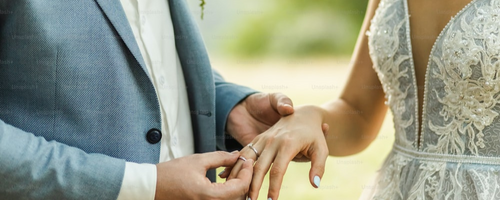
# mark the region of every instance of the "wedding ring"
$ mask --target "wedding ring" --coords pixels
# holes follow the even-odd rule
[[[255,152],[256,156],[257,160],[258,159],[260,155],[257,150],[257,149],[253,147],[253,143],[249,143],[247,146],[252,150]]]
[[[239,159],[245,162],[247,159],[245,157],[241,156],[240,155]]]

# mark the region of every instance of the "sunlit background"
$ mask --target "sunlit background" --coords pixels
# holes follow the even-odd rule
[[[206,0],[204,19],[201,21],[200,0],[188,0],[193,14],[197,21],[207,46],[213,66],[229,81],[248,86],[264,92],[281,92],[291,97],[296,105],[305,104],[320,105],[339,96],[347,77],[349,61],[365,12],[367,0],[316,0],[312,1],[302,0]],[[286,174],[279,199],[292,200],[326,199],[331,200],[357,200],[362,192],[373,187],[372,180],[391,147],[394,140],[393,134],[392,117],[388,114],[378,138],[364,152],[348,157],[329,157],[327,163],[327,168],[319,189],[314,189],[310,184],[308,178],[310,163],[291,163]],[[259,199],[267,199],[268,179],[266,179],[260,193]]]

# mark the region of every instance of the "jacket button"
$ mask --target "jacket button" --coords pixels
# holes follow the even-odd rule
[[[156,144],[156,143],[160,142],[160,141],[162,137],[161,131],[157,129],[156,129],[152,128],[154,129],[149,130],[146,135],[146,138],[148,142],[152,144]]]

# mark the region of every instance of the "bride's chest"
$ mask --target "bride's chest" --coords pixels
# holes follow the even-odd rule
[[[387,103],[393,112],[394,116],[399,122],[395,126],[402,135],[406,134],[407,143],[420,144],[417,149],[430,149],[444,153],[455,152],[477,154],[484,145],[483,137],[492,124],[500,124],[498,117],[500,110],[500,0],[474,0],[459,11],[457,15],[443,25],[438,19],[416,27],[410,27],[410,18],[407,0],[382,0],[377,10],[368,33],[370,53],[376,71],[386,93]],[[420,82],[423,86],[423,90],[417,86],[416,64],[420,62],[425,70],[425,80]],[[422,115],[418,115],[419,103],[418,96],[423,96]],[[450,144],[457,149],[437,148],[441,144]],[[420,125],[417,119],[421,119],[422,138],[417,136]],[[418,35],[418,31],[428,31],[428,35],[424,34]],[[411,29],[419,29],[412,35]],[[425,49],[417,52],[412,52],[420,48]],[[417,37],[425,37],[420,42]],[[436,37],[436,29],[440,31]],[[424,77],[422,72],[419,77]],[[421,30],[426,28],[430,30]]]
[[[370,29],[367,33],[369,39],[370,55],[383,85],[416,87],[417,83],[421,86],[426,86],[428,81],[424,81],[424,77],[435,74],[435,70],[448,71],[447,75],[459,74],[458,78],[464,81],[476,80],[491,74],[485,74],[485,71],[493,71],[500,70],[493,64],[497,63],[500,52],[500,0],[477,0],[467,3],[468,0],[459,0],[445,9],[446,4],[434,3],[430,1],[382,0],[372,21]],[[421,88],[413,88],[415,94]],[[409,6],[415,7],[411,10]],[[431,9],[432,5],[436,6]]]
[[[407,0],[408,8],[408,21],[410,29],[409,31],[411,47],[415,69],[416,76],[418,85],[422,85],[424,81],[425,72],[430,53],[434,43],[440,33],[448,23],[453,16],[460,12],[460,10],[466,6],[472,0],[442,0],[438,1],[420,0]]]

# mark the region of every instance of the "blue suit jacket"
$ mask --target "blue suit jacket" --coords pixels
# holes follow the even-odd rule
[[[119,191],[124,171],[125,161],[144,163],[158,163],[161,143],[151,144],[146,139],[146,134],[151,128],[161,129],[159,105],[153,86],[146,72],[145,65],[119,0],[0,0],[0,199],[115,199]],[[212,71],[203,42],[184,0],[169,0],[170,8],[175,32],[177,49],[184,72],[193,126],[196,152],[207,152],[225,148],[223,133],[227,116],[234,105],[254,91],[250,89],[225,82],[218,74]],[[209,177],[213,178],[214,174],[210,172]]]

